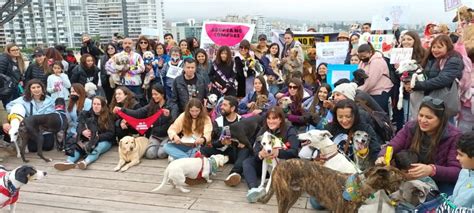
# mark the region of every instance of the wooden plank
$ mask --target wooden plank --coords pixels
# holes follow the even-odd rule
[[[221,212],[225,212],[240,213],[238,212],[246,213],[250,212],[254,213],[258,213],[260,212],[264,213],[269,212],[277,212],[278,209],[277,206],[257,203],[252,204],[245,202],[238,202],[222,200],[204,199],[200,198],[195,202],[191,208],[192,209],[202,210],[211,209],[215,211]],[[312,209],[304,209],[295,207],[294,205],[290,212],[306,213],[315,212],[319,212]]]
[[[42,205],[31,204],[27,203],[18,203],[16,208],[16,212],[36,212],[55,213],[65,213],[63,212],[72,213],[81,213],[90,212],[90,211],[74,209],[62,208],[54,207],[42,204]],[[4,207],[0,212],[9,212],[9,207]]]
[[[62,196],[56,195],[33,192],[22,192],[21,199],[20,203],[17,205],[23,205],[24,203],[32,205],[41,205],[47,203],[52,207],[61,208],[65,211],[81,209],[81,210],[94,211],[100,211],[104,210],[111,211],[154,211],[177,212],[201,212],[203,211],[192,210],[188,210],[164,207],[131,203],[127,201],[111,201],[85,198],[81,198],[79,203],[77,197]]]

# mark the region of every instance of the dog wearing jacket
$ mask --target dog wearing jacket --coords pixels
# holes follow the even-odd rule
[[[152,192],[160,190],[168,181],[173,185],[173,188],[178,188],[181,192],[186,193],[190,192],[190,190],[184,188],[186,178],[196,179],[200,176],[205,179],[209,183],[213,182],[210,178],[211,175],[215,175],[218,167],[222,167],[229,160],[228,156],[220,155],[213,155],[208,158],[204,157],[200,158],[183,158],[172,161],[165,170],[163,180],[159,186],[152,190]]]
[[[23,105],[21,104],[17,104],[13,105],[10,112],[8,116],[8,123],[9,121],[11,127],[8,133],[10,137],[11,142],[14,143],[17,153],[17,158],[21,158],[20,149],[18,143],[18,139],[20,123],[22,122],[25,117],[26,113],[26,111]]]
[[[47,175],[47,173],[43,171],[37,170],[34,167],[26,165],[18,167],[11,171],[9,171],[2,166],[0,166],[0,178],[4,180],[0,182],[0,202],[1,208],[6,207],[4,206],[9,206],[11,212],[15,212],[16,208],[16,203],[19,197],[19,191],[22,186],[26,184],[30,181],[37,180],[41,179]]]

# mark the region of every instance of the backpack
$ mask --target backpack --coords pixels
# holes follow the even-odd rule
[[[464,68],[462,73],[462,77],[459,81],[459,88],[460,98],[462,106],[466,107],[471,108],[471,101],[472,95],[471,91],[472,81],[471,76],[472,68],[473,68],[471,59],[468,56],[464,44],[460,42],[457,42],[454,46],[454,50],[456,50],[462,57]]]
[[[389,78],[394,85],[394,88],[396,85],[400,85],[400,76],[401,75],[397,74],[396,69],[394,65],[395,64],[390,64],[390,58],[383,56],[383,58],[385,61],[388,67],[389,73],[389,75],[385,74],[383,74],[384,76]]]
[[[395,129],[396,129],[392,124],[390,118],[386,112],[382,111],[375,111],[366,105],[362,103],[359,103],[359,106],[363,108],[363,109],[367,111],[373,122],[373,126],[374,130],[381,138],[384,142],[390,141],[394,136],[395,134]]]
[[[10,98],[14,90],[17,89],[17,85],[14,84],[12,78],[6,75],[0,73],[0,99],[6,99]]]

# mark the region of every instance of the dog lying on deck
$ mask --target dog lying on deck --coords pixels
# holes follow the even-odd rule
[[[355,168],[353,164],[344,156],[340,153],[338,151],[337,145],[329,138],[333,136],[326,130],[311,130],[304,133],[298,134],[298,140],[303,141],[309,141],[310,143],[307,148],[313,147],[319,151],[318,155],[317,160],[323,160],[325,167],[344,173],[354,174],[361,171],[357,168]],[[305,147],[302,148],[305,149]]]
[[[44,141],[43,134],[45,132],[49,132],[53,133],[56,147],[61,152],[64,148],[67,130],[68,128],[68,122],[67,117],[65,113],[65,100],[62,98],[57,98],[55,102],[55,106],[56,112],[42,115],[33,115],[26,118],[22,121],[19,128],[20,144],[20,152],[23,162],[28,162],[25,157],[25,151],[28,141],[31,140],[37,144],[37,155],[47,162],[51,162],[53,159],[46,159],[43,155],[43,145]]]
[[[140,160],[144,155],[149,144],[149,140],[145,137],[136,137],[136,138],[129,136],[125,136],[120,140],[119,145],[119,155],[120,159],[117,165],[114,169],[114,171],[118,171],[123,172],[127,170],[131,167],[136,165],[140,163]]]
[[[0,178],[4,180],[0,182],[0,202],[1,208],[6,207],[4,206],[9,206],[11,212],[15,212],[16,208],[16,203],[19,197],[19,191],[22,186],[26,184],[30,181],[37,180],[41,179],[47,175],[47,173],[36,169],[34,167],[26,165],[18,167],[11,171],[9,171],[2,166],[0,166]]]
[[[21,158],[20,149],[18,143],[18,138],[20,123],[24,120],[26,113],[25,107],[21,104],[16,104],[14,105],[13,105],[10,112],[8,116],[8,121],[11,127],[8,133],[10,137],[10,142],[14,143],[17,153],[17,158]]]
[[[165,170],[163,180],[159,186],[152,190],[152,192],[160,190],[168,181],[173,185],[173,188],[178,188],[181,192],[186,193],[190,192],[190,190],[183,187],[185,184],[185,180],[187,177],[193,179],[199,178],[200,175],[203,178],[209,183],[211,183],[210,176],[216,174],[218,167],[222,167],[226,163],[228,162],[229,158],[226,156],[220,154],[216,155],[213,155],[208,158],[205,157],[201,158],[183,158],[172,161]]]
[[[328,168],[315,162],[298,159],[290,159],[279,164],[275,169],[272,175],[272,182],[270,191],[260,201],[266,204],[276,192],[279,213],[284,213],[288,212],[302,194],[305,192],[314,197],[321,205],[334,212],[357,212],[358,209],[369,196],[379,190],[386,190],[390,192],[396,191],[405,179],[404,174],[399,170],[393,167],[373,167],[361,174],[344,174]]]

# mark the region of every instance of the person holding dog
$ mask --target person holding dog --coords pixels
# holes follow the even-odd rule
[[[228,186],[237,186],[241,181],[241,176],[243,172],[242,164],[245,159],[250,155],[250,150],[241,144],[233,144],[231,140],[231,135],[225,135],[228,133],[230,134],[230,130],[226,133],[224,129],[230,125],[237,122],[241,119],[241,115],[237,114],[238,100],[235,96],[225,96],[220,106],[221,110],[221,116],[217,117],[213,123],[212,146],[202,147],[201,151],[204,156],[209,157],[216,154],[221,154],[229,156],[229,163],[233,163],[234,165],[224,182]]]
[[[77,167],[82,170],[86,170],[87,166],[96,161],[99,157],[110,149],[115,140],[113,117],[107,106],[106,99],[101,96],[95,96],[92,101],[92,109],[88,111],[83,111],[80,116],[77,132],[81,134],[76,138],[76,143],[66,149],[66,154],[69,155],[66,161],[57,163],[54,164],[54,168],[60,171],[64,171]],[[85,157],[84,160],[80,161],[76,164],[76,163],[81,157]]]
[[[267,175],[265,174],[261,174],[262,170],[262,161],[268,159],[272,159],[276,158],[281,159],[289,159],[298,157],[298,150],[301,146],[299,141],[297,138],[297,133],[294,127],[289,122],[285,122],[285,115],[283,111],[280,107],[276,106],[269,109],[265,117],[263,126],[257,134],[257,138],[262,135],[267,131],[279,138],[285,143],[287,149],[273,149],[271,153],[267,153],[263,148],[259,141],[254,141],[253,148],[254,146],[253,154],[243,162],[243,174],[248,186],[247,201],[254,204],[257,200],[265,195],[265,188],[259,188],[260,184],[259,182],[261,175]]]
[[[164,150],[169,156],[169,160],[184,158],[195,157],[195,155],[202,145],[207,145],[207,143],[211,143],[212,123],[204,106],[200,100],[196,98],[190,98],[183,113],[181,113],[168,130],[168,134],[169,138],[172,142],[164,145]]]
[[[133,92],[124,86],[120,86],[115,89],[115,92],[109,107],[110,109],[114,109],[118,107],[125,109],[138,110],[141,106],[137,101]],[[118,116],[114,116],[115,132],[116,136],[119,140],[125,136],[135,134],[138,132],[132,128],[128,125],[126,121]]]
[[[457,151],[455,146],[462,134],[458,128],[448,123],[445,104],[442,100],[428,96],[422,99],[422,102],[418,112],[417,120],[407,122],[405,125],[388,144],[393,147],[393,155],[403,150],[411,150],[416,152],[420,157],[420,164],[412,164],[412,168],[408,171],[408,175],[415,179],[429,176],[434,179],[440,191],[447,194],[452,194],[455,183],[462,167],[456,158]],[[385,164],[385,156],[386,148],[384,148],[378,154],[379,158],[377,159],[376,164]]]
[[[17,104],[21,104],[25,109],[26,113],[26,117],[34,115],[42,115],[51,113],[55,112],[54,105],[55,100],[54,100],[49,96],[47,95],[46,88],[42,81],[38,79],[33,79],[28,81],[25,88],[26,88],[24,96],[18,98],[8,103],[6,109],[9,114],[12,107]],[[53,134],[49,132],[46,132],[42,134],[44,138],[43,149],[44,151],[48,151],[54,149],[54,141]],[[28,150],[31,152],[37,152],[37,145],[30,141],[28,143]],[[4,123],[3,128],[4,132],[8,132],[11,128],[9,123]]]
[[[171,125],[178,115],[178,111],[176,106],[166,99],[166,95],[165,90],[163,86],[158,84],[154,84],[151,88],[152,99],[150,100],[149,104],[145,106],[138,109],[131,109],[129,108],[116,106],[112,108],[114,113],[120,110],[126,114],[131,116],[135,118],[146,118],[151,116],[158,112],[159,110],[163,110],[163,114],[154,122],[152,127],[146,132],[146,136],[149,137],[150,145],[157,148],[146,152],[146,158],[151,159],[155,159],[157,158],[162,159],[167,157],[163,147],[167,143],[168,139],[167,130]]]
[[[254,91],[251,91],[253,92],[247,94],[243,99],[241,99],[239,104],[238,105],[238,113],[241,114],[252,113],[250,114],[256,115],[261,114],[261,113],[266,111],[270,108],[276,105],[276,100],[272,93],[269,92],[267,88],[267,84],[264,77],[263,76],[259,76],[254,79]],[[259,95],[263,95],[267,96],[269,102],[265,103],[265,104],[263,108],[259,108],[255,106],[257,106],[257,98]],[[250,111],[253,107],[254,111]]]

